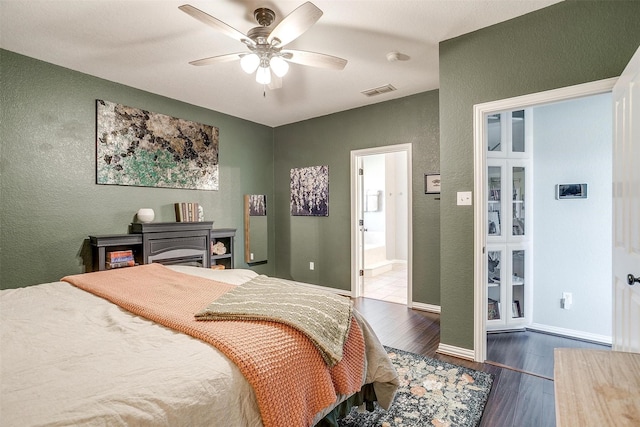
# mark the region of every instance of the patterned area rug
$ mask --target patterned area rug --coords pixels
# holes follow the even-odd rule
[[[356,407],[346,417],[339,421],[339,427],[423,427],[430,426],[445,427],[464,426],[478,426],[493,382],[493,376],[490,374],[455,365],[427,357],[384,346],[400,376],[400,385],[393,404],[388,412],[376,405],[374,412],[359,413]]]

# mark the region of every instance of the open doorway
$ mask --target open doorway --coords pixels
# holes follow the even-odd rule
[[[579,166],[590,154],[586,137],[571,144],[570,138],[578,132],[563,127],[573,119],[583,128],[589,123],[588,132],[595,132],[594,125],[600,120],[584,116],[589,112],[584,100],[610,92],[614,79],[479,105],[475,108],[476,166],[475,204],[476,224],[476,266],[475,289],[476,343],[476,361],[496,360],[495,345],[506,346],[497,352],[505,356],[503,365],[530,372],[540,366],[541,356],[553,360],[553,344],[534,345],[529,354],[520,354],[525,350],[524,341],[534,342],[529,336],[522,341],[520,335],[533,330],[554,336],[573,336],[582,340],[603,343],[611,339],[610,319],[594,318],[593,313],[602,311],[593,307],[604,304],[610,295],[609,277],[611,270],[611,259],[605,269],[606,254],[596,260],[587,261],[588,238],[592,238],[592,227],[582,222],[601,223],[610,205],[611,169],[603,154],[598,155],[589,167]],[[516,245],[507,238],[502,249],[501,240],[492,238],[487,211],[487,200],[491,201],[492,194],[487,183],[495,173],[487,159],[487,117],[502,112],[512,113],[526,108],[536,120],[547,116],[549,121],[531,138],[534,146],[538,137],[543,138],[536,151],[531,151],[531,174],[526,177],[533,185],[527,190],[529,199],[522,198],[526,215],[526,229],[531,234]],[[589,195],[593,199],[560,200],[556,191],[559,184],[574,184],[587,184],[594,192]],[[611,151],[610,98],[601,98],[598,116],[609,122],[600,141],[605,144],[604,153]],[[502,213],[507,232],[511,231],[515,217],[516,196],[507,191]],[[501,248],[504,252],[501,278],[492,273],[485,254],[493,255],[493,262]],[[589,276],[590,267],[605,271],[606,278],[593,281],[581,279],[575,272]],[[515,274],[515,253],[526,254],[523,272]],[[594,289],[585,290],[589,282],[602,283],[602,297],[590,298],[600,292]],[[607,224],[602,224],[602,234],[610,238],[611,213],[609,208]],[[494,309],[500,306],[495,288],[503,287],[501,315]],[[505,172],[510,172],[516,164],[507,158]],[[607,176],[597,175],[600,164],[608,165],[610,170],[600,170]],[[546,346],[551,351],[547,356],[540,353]],[[560,109],[566,107],[571,112],[563,116]],[[549,370],[535,373],[550,377]],[[606,251],[610,241],[599,245]],[[517,294],[514,289],[523,287],[522,294]],[[562,298],[568,292],[573,301]],[[574,225],[579,228],[576,233],[571,232]],[[487,336],[491,331],[503,334]],[[596,204],[596,197],[600,197],[602,203]],[[563,340],[561,346],[572,346]],[[519,350],[505,354],[510,348]],[[513,253],[514,265],[509,265]]]
[[[410,144],[399,145],[352,151],[352,219],[356,225],[352,235],[352,254],[354,254],[354,296],[360,296],[409,305],[411,300],[410,279],[410,215],[411,197]]]

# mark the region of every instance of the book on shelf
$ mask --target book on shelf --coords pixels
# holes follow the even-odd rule
[[[133,260],[134,258],[133,254],[133,250],[124,250],[120,251],[115,251],[107,252],[106,260],[109,261],[113,262]]]
[[[196,202],[183,202],[181,203],[175,203],[174,206],[176,222],[199,222],[199,204]]]
[[[114,263],[118,263],[125,262],[134,261],[134,259],[133,255],[129,256],[112,258],[108,259],[107,262]]]
[[[130,267],[135,266],[135,261],[132,259],[128,261],[114,262],[106,262],[106,268],[108,269],[112,269],[126,267]]]

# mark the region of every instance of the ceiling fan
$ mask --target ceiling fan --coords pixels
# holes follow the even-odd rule
[[[247,47],[248,51],[210,57],[188,62],[193,65],[199,66],[236,60],[240,60],[242,69],[249,74],[256,72],[256,82],[274,88],[280,87],[281,79],[287,72],[289,68],[288,62],[304,65],[329,69],[342,70],[347,65],[347,60],[333,56],[319,53],[283,48],[288,44],[300,36],[319,20],[323,12],[311,2],[306,2],[294,10],[272,29],[270,27],[276,16],[272,10],[267,8],[259,8],[254,11],[254,17],[260,26],[250,29],[246,35],[218,19],[188,4],[182,5],[179,9],[196,19],[213,28],[241,42]],[[272,71],[275,77],[272,82]]]

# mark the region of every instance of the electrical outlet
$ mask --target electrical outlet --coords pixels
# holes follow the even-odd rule
[[[561,308],[569,310],[572,304],[572,293],[568,292],[563,292],[561,302]]]
[[[468,191],[466,192],[457,192],[457,205],[472,205],[472,192]]]
[[[315,267],[314,262],[310,262],[309,264],[309,268],[310,270],[314,270]]]
[[[253,261],[254,259],[254,253],[250,253],[250,260]]]

